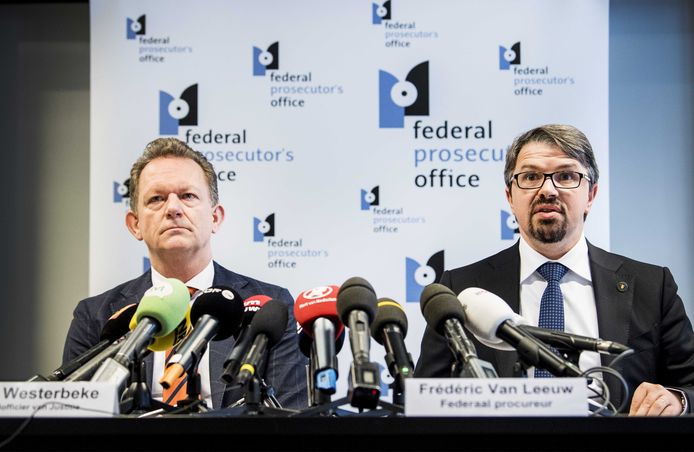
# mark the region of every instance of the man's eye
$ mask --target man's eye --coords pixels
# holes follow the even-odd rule
[[[566,171],[562,172],[559,172],[557,176],[557,177],[559,181],[571,181],[575,179],[576,175],[574,172]]]
[[[181,199],[191,200],[196,198],[196,195],[192,193],[184,193],[181,197],[183,198]]]
[[[152,196],[151,198],[150,196],[148,203],[155,203],[160,202],[164,199],[160,196]]]
[[[525,173],[523,177],[525,180],[530,181],[534,181],[539,179],[540,177],[539,173],[533,172],[529,172],[531,173]]]

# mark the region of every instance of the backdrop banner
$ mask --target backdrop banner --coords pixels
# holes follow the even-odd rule
[[[504,195],[504,157],[515,135],[545,123],[571,123],[586,133],[594,148],[601,173],[599,195],[586,224],[586,235],[593,243],[609,249],[608,50],[608,0],[538,0],[516,1],[486,0],[295,1],[245,0],[91,0],[91,114],[90,291],[94,295],[141,274],[149,265],[146,248],[129,234],[123,220],[129,206],[128,171],[147,143],[160,136],[177,137],[205,155],[216,168],[226,220],[213,240],[215,260],[236,272],[289,288],[293,296],[316,286],[339,285],[354,275],[370,280],[379,297],[389,297],[404,305],[410,325],[406,343],[416,362],[425,325],[418,303],[423,286],[436,281],[444,270],[471,263],[512,245],[520,236]],[[345,387],[351,355],[347,344],[339,355],[341,384]],[[373,346],[372,359],[383,363],[383,348]]]

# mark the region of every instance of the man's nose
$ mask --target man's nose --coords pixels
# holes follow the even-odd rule
[[[551,176],[545,176],[543,183],[538,190],[538,193],[542,194],[546,197],[554,197],[558,196],[558,190],[555,186]]]
[[[167,217],[171,218],[178,217],[182,215],[182,204],[179,198],[176,193],[171,193],[167,198],[166,207],[166,211]]]

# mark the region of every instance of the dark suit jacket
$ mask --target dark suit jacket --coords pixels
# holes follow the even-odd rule
[[[630,396],[638,385],[645,381],[683,390],[687,396],[691,413],[694,393],[694,334],[672,275],[668,269],[640,262],[605,251],[588,243],[588,249],[593,288],[596,304],[600,338],[625,344],[634,349],[634,355],[626,357],[615,366],[628,383]],[[444,272],[440,282],[457,294],[469,287],[480,287],[497,295],[507,302],[515,312],[519,312],[520,300],[520,255],[517,244],[493,256],[467,266]],[[414,374],[419,377],[450,377],[453,358],[444,337],[427,327],[422,341],[421,354]],[[520,376],[516,352],[496,350],[483,345],[470,334],[480,358],[492,363],[501,377]],[[617,407],[625,397],[620,384],[614,377],[605,376],[613,402]],[[608,364],[614,357],[601,355],[603,366]]]
[[[286,331],[282,339],[270,352],[265,373],[265,381],[275,389],[275,394],[284,408],[303,408],[307,406],[307,392],[305,368],[307,360],[299,350],[293,308],[293,299],[286,289],[231,272],[214,262],[214,286],[226,286],[236,290],[243,300],[254,295],[263,294],[284,302],[288,307],[289,317]],[[66,339],[63,356],[63,363],[77,356],[97,343],[104,325],[112,314],[127,305],[139,302],[146,290],[152,286],[150,270],[136,279],[129,281],[99,295],[82,300],[77,306]],[[210,369],[210,380],[213,408],[217,409],[235,402],[243,396],[239,390],[226,387],[220,379],[223,369],[223,364],[235,342],[233,336],[223,341],[212,341],[208,349]],[[152,355],[148,353],[147,362],[148,382],[152,382]]]

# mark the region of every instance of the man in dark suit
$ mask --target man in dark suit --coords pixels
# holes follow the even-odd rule
[[[508,151],[505,166],[506,196],[518,223],[520,238],[515,245],[493,256],[467,266],[444,272],[440,282],[457,294],[469,287],[483,288],[499,296],[530,323],[541,326],[560,311],[560,328],[568,332],[625,343],[636,352],[615,365],[628,384],[631,401],[627,406],[631,415],[677,415],[691,411],[694,391],[694,334],[669,269],[635,261],[603,250],[590,244],[583,235],[583,225],[597,194],[599,173],[591,146],[584,134],[572,126],[547,125],[530,130],[516,138]],[[453,357],[443,337],[428,327],[423,338],[415,375],[419,377],[450,377]],[[492,363],[502,377],[521,376],[517,353],[486,347],[471,335],[480,357]],[[550,316],[544,294],[552,278],[542,276],[546,262],[555,269],[561,268],[559,304],[555,304]],[[582,370],[609,364],[613,357],[583,351],[579,365]],[[618,406],[624,398],[620,383],[614,378],[605,376],[612,400]]]
[[[216,173],[210,162],[202,155],[175,138],[159,138],[148,144],[143,154],[132,167],[130,181],[130,209],[126,215],[126,224],[133,237],[146,243],[151,261],[151,269],[139,277],[98,295],[81,301],[76,307],[66,340],[63,358],[64,362],[73,358],[97,343],[103,327],[112,314],[131,303],[138,303],[146,290],[164,278],[174,278],[199,291],[211,286],[226,286],[235,290],[243,299],[261,294],[283,301],[287,306],[289,318],[283,339],[272,349],[267,360],[265,380],[275,391],[275,396],[284,408],[300,408],[308,406],[305,371],[306,359],[299,350],[293,308],[293,299],[286,289],[231,272],[212,260],[211,236],[219,230],[224,218],[224,208],[219,202]],[[202,381],[202,396],[212,402],[212,407],[217,409],[236,402],[241,395],[239,389],[227,388],[220,380],[224,362],[234,344],[233,337],[222,341],[212,341],[199,367]],[[164,352],[157,352],[146,356],[148,379],[155,397],[160,396],[162,390],[158,380],[164,369]]]

